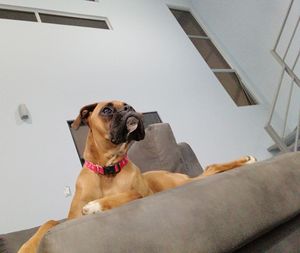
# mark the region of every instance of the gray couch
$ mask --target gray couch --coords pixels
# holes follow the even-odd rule
[[[79,219],[64,222],[49,231],[43,239],[39,249],[39,253],[52,253],[65,252],[69,253],[136,252],[170,252],[174,253],[195,252],[207,253],[228,252],[290,252],[300,252],[300,152],[284,154],[268,160],[245,166],[235,170],[220,174],[142,199],[131,202],[121,207],[95,215],[86,216]],[[132,147],[129,155],[143,170],[154,169],[147,164],[141,164],[144,159],[149,160],[154,159],[156,152],[159,163],[152,161],[151,166],[163,164],[164,169],[182,171],[189,167],[195,176],[201,168],[190,148],[184,144],[177,146],[168,125],[156,125],[147,130],[148,136],[144,142],[135,143]],[[15,252],[21,243],[33,233],[34,229],[21,231],[0,236],[0,252]],[[158,135],[169,136],[166,140],[151,138]],[[169,159],[176,160],[174,167],[169,167]],[[184,152],[180,151],[182,146],[188,147]],[[143,150],[148,150],[146,155],[139,153]],[[163,145],[157,144],[165,141],[169,144]],[[191,158],[191,167],[186,165]],[[168,149],[163,150],[166,145],[170,145]],[[171,152],[174,159],[168,157]],[[171,148],[177,151],[172,154]]]

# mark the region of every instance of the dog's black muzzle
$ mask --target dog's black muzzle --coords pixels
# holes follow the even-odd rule
[[[133,108],[131,106],[130,109],[118,111],[114,113],[111,123],[110,136],[111,134],[111,141],[112,143],[117,145],[118,144],[129,142],[133,140],[138,141],[144,139],[145,135],[144,126],[142,118],[142,114],[135,112]]]

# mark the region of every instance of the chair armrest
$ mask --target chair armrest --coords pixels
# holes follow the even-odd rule
[[[195,154],[189,144],[185,143],[186,142],[182,142],[178,144],[178,145],[180,152],[181,152],[184,163],[184,167],[181,172],[182,173],[189,175],[190,177],[194,177],[197,176],[203,172],[203,169],[198,160]]]

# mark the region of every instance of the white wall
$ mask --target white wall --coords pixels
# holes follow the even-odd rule
[[[278,84],[281,71],[281,67],[271,54],[271,50],[274,46],[289,5],[290,1],[274,0],[249,0],[245,1],[233,0],[224,1],[220,0],[192,0],[192,9],[194,14],[206,29],[210,36],[240,75],[245,82],[249,90],[253,92],[258,99],[268,107],[272,104],[274,95]],[[278,51],[283,54],[300,13],[300,0],[295,0],[293,7],[281,40],[278,47]],[[286,109],[290,81],[285,77],[282,91],[280,93],[278,105],[276,109],[278,117],[282,119]],[[288,127],[293,130],[296,125],[300,104],[300,94],[299,90],[294,89],[295,92],[291,106]],[[299,51],[300,37],[300,30],[299,27],[294,40],[286,60],[291,66]],[[283,130],[283,119],[274,124],[278,130]],[[294,71],[300,76],[300,62]]]
[[[271,142],[263,128],[266,116],[264,105],[238,108],[222,87],[169,11],[165,3],[158,0],[102,0],[98,3],[83,1],[52,0],[47,1],[29,0],[0,0],[0,4],[22,5],[32,7],[108,17],[114,30],[104,30],[7,20],[0,20],[0,70],[0,116],[2,124],[0,134],[0,157],[1,161],[0,178],[1,206],[0,213],[0,233],[16,230],[38,225],[49,219],[60,219],[66,216],[71,198],[64,198],[63,187],[69,185],[73,187],[75,179],[80,169],[80,165],[66,121],[75,118],[81,106],[96,101],[110,99],[119,99],[127,101],[140,111],[150,111],[157,110],[163,120],[171,124],[178,141],[187,141],[193,148],[203,166],[216,162],[221,162],[233,159],[245,154],[252,154],[261,159],[268,157],[267,147]],[[26,103],[32,116],[32,124],[21,122],[15,116],[18,103]],[[170,1],[165,2],[184,6],[182,1]]]
[[[192,1],[190,0],[162,0],[162,2],[163,2],[170,8],[176,8],[184,10],[191,10],[192,8]]]

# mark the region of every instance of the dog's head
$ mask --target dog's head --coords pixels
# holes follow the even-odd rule
[[[82,123],[87,124],[93,133],[93,134],[101,137],[109,141],[113,144],[118,145],[124,143],[128,143],[133,140],[138,141],[144,139],[145,134],[144,127],[142,119],[142,114],[136,112],[133,107],[123,102],[119,101],[110,101],[108,102],[102,102],[84,106],[80,111],[80,113],[73,123],[71,128],[77,129]]]

